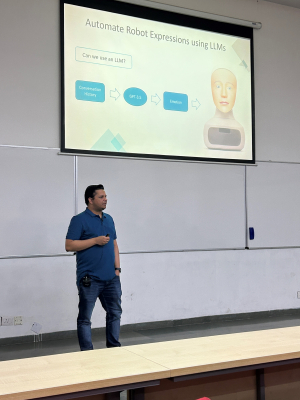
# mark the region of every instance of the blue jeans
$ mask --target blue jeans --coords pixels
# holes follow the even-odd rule
[[[120,325],[120,320],[122,311],[121,306],[121,293],[122,295],[120,280],[119,276],[116,275],[111,281],[103,281],[91,279],[91,284],[88,288],[83,286],[82,282],[79,283],[79,312],[77,320],[77,331],[80,348],[82,350],[92,350],[93,348],[91,333],[91,317],[97,299],[98,297],[106,313],[106,347],[117,347],[121,346],[119,341]]]

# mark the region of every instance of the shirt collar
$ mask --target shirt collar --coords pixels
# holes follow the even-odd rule
[[[101,218],[100,217],[98,214],[94,214],[90,209],[89,210],[87,206],[85,211],[91,216],[93,217],[97,217]],[[102,217],[105,218],[106,218],[105,212],[104,214],[102,211]]]

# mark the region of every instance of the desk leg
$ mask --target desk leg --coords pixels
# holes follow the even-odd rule
[[[145,396],[144,395],[144,388],[139,388],[135,389],[129,390],[129,395],[128,400],[144,400]]]
[[[105,400],[120,400],[120,392],[113,392],[109,393],[106,393],[105,396]]]
[[[256,380],[257,396],[257,400],[265,400],[265,388],[264,373],[264,369],[257,369],[256,372]]]

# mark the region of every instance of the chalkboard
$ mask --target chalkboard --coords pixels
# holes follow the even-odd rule
[[[74,156],[64,157],[58,155],[58,150],[49,150],[24,148],[0,147],[0,164],[1,168],[0,181],[1,192],[0,205],[1,220],[0,239],[0,256],[47,254],[47,255],[65,253],[64,245],[66,233],[70,219],[74,214]]]
[[[111,214],[114,218],[117,230],[119,247],[121,252],[139,252],[238,248],[245,248],[245,195],[244,178],[245,170],[244,166],[138,160],[114,159],[82,156],[78,158],[78,177],[79,211],[85,210],[84,192],[87,185],[102,183],[107,193],[108,199],[107,213]]]
[[[254,240],[248,240],[249,248],[279,247],[300,246],[300,215],[299,211],[300,199],[300,187],[299,183],[300,175],[300,164],[276,163],[262,162],[256,167],[247,167],[247,204],[248,226],[254,228]]]

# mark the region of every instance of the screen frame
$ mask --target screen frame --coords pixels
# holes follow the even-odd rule
[[[197,162],[235,164],[255,164],[255,124],[254,79],[254,59],[253,28],[235,24],[207,19],[166,10],[114,0],[103,0],[99,1],[91,0],[60,0],[60,57],[61,79],[61,133],[60,131],[61,143],[60,150],[62,154],[77,155],[91,155],[93,156],[132,159],[161,160],[168,161]],[[118,14],[129,16],[180,26],[244,38],[250,39],[251,83],[251,101],[252,143],[252,160],[229,158],[211,158],[153,154],[129,153],[90,150],[74,149],[65,147],[65,72],[64,49],[64,4],[69,4],[82,7],[111,12]]]

